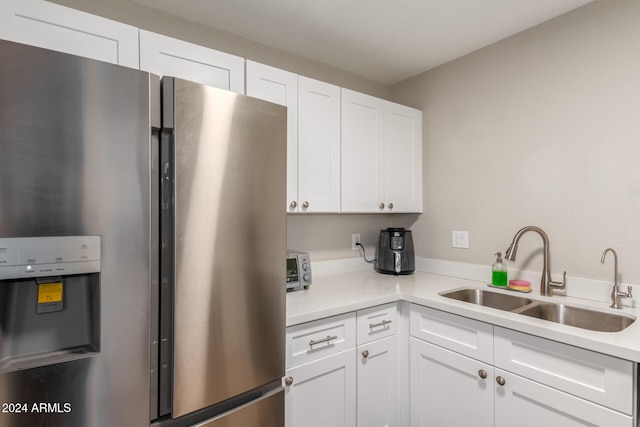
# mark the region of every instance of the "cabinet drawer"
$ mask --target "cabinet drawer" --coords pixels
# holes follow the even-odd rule
[[[629,415],[633,415],[633,388],[634,368],[632,362],[564,344],[502,328],[496,326],[494,344],[495,366],[527,378]]]
[[[493,364],[493,326],[489,324],[422,306],[412,305],[410,313],[410,332],[412,336],[432,343],[486,363]]]
[[[354,312],[293,326],[287,329],[286,345],[287,357],[286,364],[288,368],[322,358],[355,347],[356,339],[355,325],[356,314]]]
[[[357,312],[357,343],[361,344],[369,342],[396,334],[397,326],[397,307],[396,303],[392,303],[381,306],[372,307],[368,309],[361,310]]]

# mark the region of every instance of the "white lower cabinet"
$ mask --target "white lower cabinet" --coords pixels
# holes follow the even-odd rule
[[[395,335],[358,346],[357,352],[358,359],[357,372],[357,427],[386,427],[397,426],[398,415],[397,410],[398,406],[397,379],[397,341]]]
[[[411,309],[410,368],[410,412],[411,426],[487,426],[503,427],[522,426],[526,427],[553,426],[565,427],[578,426],[629,427],[634,426],[635,370],[632,362],[582,349],[432,309],[414,305]],[[493,352],[485,351],[488,343],[488,325],[493,331]]]
[[[637,427],[637,367],[633,362],[414,304],[408,309],[404,303],[392,303],[327,318],[287,328],[287,373],[285,379],[285,427],[541,427],[570,427],[574,426],[609,427]]]
[[[396,327],[397,305],[393,303],[287,328],[287,370],[285,380],[285,427],[398,427],[398,369]],[[356,328],[358,339],[356,343]]]
[[[495,427],[537,427],[541,426],[554,427],[592,426],[611,427],[634,427],[633,417],[621,413],[569,394],[496,368],[495,373],[497,379],[502,379],[503,385],[495,383]]]
[[[410,341],[410,396],[411,426],[445,426],[490,427],[494,425],[494,413],[493,366],[412,337]]]
[[[355,348],[346,351],[295,367],[287,369],[287,377],[291,383],[285,382],[285,427],[352,427],[356,425],[356,365]]]

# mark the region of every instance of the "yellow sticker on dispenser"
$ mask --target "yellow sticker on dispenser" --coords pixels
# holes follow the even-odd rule
[[[39,284],[38,291],[38,304],[49,303],[61,302],[63,298],[63,282],[56,282],[54,283],[49,283]]]

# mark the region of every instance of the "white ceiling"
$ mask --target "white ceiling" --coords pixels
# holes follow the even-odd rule
[[[315,0],[133,0],[139,3],[302,57],[333,66],[386,85],[393,84],[433,68],[586,4],[595,0]]]

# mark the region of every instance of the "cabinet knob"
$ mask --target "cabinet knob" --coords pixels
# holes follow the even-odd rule
[[[365,359],[369,357],[369,352],[368,350],[364,350],[362,353],[362,355]]]
[[[309,207],[309,202],[307,201],[305,201],[302,206],[305,210],[306,209]]]
[[[499,376],[495,378],[498,385],[503,386],[506,384],[506,380],[503,377]]]
[[[480,370],[479,369],[478,374],[481,379],[486,379],[487,377],[487,372],[484,370]]]
[[[291,209],[295,209],[297,206],[297,202],[295,201],[291,201],[290,203],[290,207]]]
[[[285,385],[287,386],[291,386],[293,383],[293,378],[290,376],[285,379]]]
[[[388,206],[389,209],[393,209],[394,206],[393,203],[389,203]]]
[[[380,209],[384,209],[385,205],[384,203],[380,203],[379,207]]]

